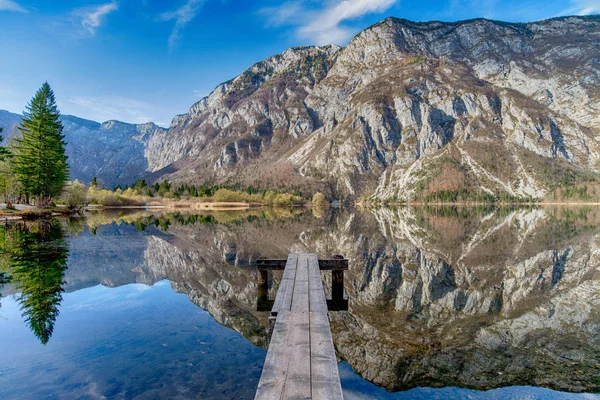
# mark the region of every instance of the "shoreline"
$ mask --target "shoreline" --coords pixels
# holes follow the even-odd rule
[[[173,203],[160,205],[154,204],[126,206],[104,206],[96,205],[88,206],[83,209],[84,212],[92,212],[116,210],[148,210],[173,211],[171,212],[182,211],[246,211],[264,208],[268,206],[257,203],[231,202],[206,202],[202,203]],[[11,222],[25,221],[25,216],[39,212],[50,212],[52,217],[67,216],[79,216],[84,217],[84,214],[72,214],[56,212],[56,210],[41,210],[31,206],[15,205],[21,207],[8,213],[3,212],[4,208],[0,208],[0,224]]]
[[[114,210],[139,210],[202,211],[245,211],[256,209],[266,208],[267,206],[257,203],[233,202],[210,202],[188,203],[174,203],[157,205],[156,204],[125,206],[98,206],[94,205],[85,207],[84,212],[92,212]],[[600,206],[600,202],[547,202],[525,203],[512,203],[508,202],[496,203],[458,202],[451,203],[447,202],[428,203],[422,202],[385,203],[358,202],[353,205],[363,208],[392,208],[433,206],[470,208],[479,207],[537,207],[535,206],[548,207],[556,206],[565,207],[584,207],[589,206],[596,207]],[[23,221],[25,216],[33,211],[42,211],[26,205],[26,208],[12,212],[8,214],[3,212],[4,208],[0,208],[0,223]],[[59,216],[66,216],[68,214],[52,211],[52,217]],[[309,208],[320,207],[307,203],[301,207]],[[328,209],[332,204],[328,204],[323,207]]]

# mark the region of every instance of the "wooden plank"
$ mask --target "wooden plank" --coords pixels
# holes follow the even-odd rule
[[[255,399],[323,399],[342,400],[342,394],[327,309],[327,305],[322,282],[320,263],[315,254],[289,254],[276,298],[271,318],[275,320],[274,329]],[[339,268],[339,260],[333,260]],[[342,271],[332,267],[332,271]]]
[[[294,283],[291,310],[298,312],[303,311],[308,312],[309,308],[308,263],[308,254],[299,254],[297,263],[296,274]]]
[[[319,268],[322,270],[348,270],[348,259],[327,259],[325,260],[319,260]],[[259,259],[256,261],[257,269],[260,270],[283,270],[286,266],[286,260],[263,259]]]
[[[322,312],[327,313],[327,304],[324,292],[321,275],[316,254],[309,254],[308,257],[309,285],[309,312]]]
[[[283,393],[288,372],[288,367],[290,355],[288,343],[293,326],[293,322],[289,311],[281,311],[278,315],[263,368],[255,399],[280,399]]]
[[[312,390],[311,394],[313,399],[343,399],[334,346],[331,334],[328,314],[320,312],[310,312],[310,321],[311,361],[311,384]]]
[[[298,256],[297,254],[290,254],[286,263],[286,267],[283,274],[275,300],[271,313],[271,315],[275,315],[282,310],[291,310],[291,306],[295,281],[296,275]]]
[[[311,399],[311,357],[310,334],[310,313],[306,311],[300,311],[296,312],[292,311],[293,326],[289,338],[287,345],[290,353],[287,375],[284,392],[282,399]],[[304,259],[300,258],[300,262]]]
[[[320,260],[318,261],[320,270],[348,270],[348,260],[346,259],[330,259],[328,260]]]
[[[262,259],[258,259],[256,262],[257,269],[260,271],[261,270],[282,270],[286,267],[287,261],[287,260]]]

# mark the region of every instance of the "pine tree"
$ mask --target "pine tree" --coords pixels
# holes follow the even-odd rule
[[[62,300],[64,277],[69,252],[62,228],[59,221],[54,220],[49,222],[45,221],[28,225],[20,225],[13,228],[14,239],[12,245],[8,252],[11,277],[17,286],[20,293],[17,298],[27,324],[44,346],[51,337],[56,319],[59,314],[59,307]]]
[[[57,107],[54,94],[49,84],[45,82],[35,95],[28,105],[19,128],[23,136],[17,143],[16,152],[13,162],[13,170],[17,179],[21,183],[26,194],[37,199],[38,204],[45,205],[49,203],[52,198],[60,194],[68,177],[67,157],[64,152],[66,144],[62,133],[63,127],[59,119],[60,113]]]
[[[0,161],[4,161],[10,154],[10,153],[5,147],[1,147],[0,145]],[[3,138],[0,134],[0,144],[3,140]],[[0,128],[0,133],[2,133],[3,129],[4,128]]]
[[[91,181],[91,182],[90,186],[93,187],[97,187],[97,178],[98,177],[94,176]]]

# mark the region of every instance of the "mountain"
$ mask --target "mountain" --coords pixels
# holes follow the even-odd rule
[[[560,18],[526,24],[479,19],[452,23],[436,22],[418,23],[390,17],[358,34],[344,49],[336,46],[293,48],[258,63],[233,80],[222,84],[183,115],[176,116],[168,131],[157,133],[147,144],[148,167],[157,177],[199,182],[207,180],[294,185],[321,185],[330,188],[338,197],[419,199],[437,192],[466,191],[474,195],[494,194],[509,197],[546,197],[560,184],[571,185],[596,179],[599,168],[600,114],[600,16]]]
[[[148,167],[148,163],[145,153],[145,141],[154,134],[165,131],[164,129],[152,123],[134,125],[117,121],[109,121],[100,123],[64,114],[61,118],[64,128],[65,139],[67,143],[66,150],[70,167],[71,179],[76,179],[88,183],[95,176],[107,186],[132,183],[145,173]],[[22,116],[0,109],[0,125],[4,130],[4,145],[8,144],[11,138],[20,134],[17,128]]]
[[[87,181],[95,174],[107,184],[130,183],[141,176],[150,180],[166,179],[190,183],[239,183],[266,188],[281,187],[325,191],[330,198],[401,200],[446,199],[460,193],[464,198],[553,199],[557,190],[584,189],[600,196],[598,177],[600,168],[600,16],[566,17],[524,24],[479,19],[457,22],[414,22],[390,17],[360,33],[344,48],[335,45],[292,48],[257,63],[236,78],[222,84],[182,115],[175,116],[168,130],[152,124],[132,125],[111,121],[100,124],[64,116],[73,177]],[[2,112],[0,126],[14,123]]]

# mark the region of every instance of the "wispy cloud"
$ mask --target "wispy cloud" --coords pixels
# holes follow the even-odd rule
[[[29,11],[20,5],[16,2],[12,0],[0,0],[0,11],[10,11],[15,12],[28,13]]]
[[[600,13],[600,1],[596,0],[570,0],[570,7],[562,11],[559,15],[587,15],[596,13]]]
[[[382,13],[398,2],[398,0],[336,0],[327,3],[323,8],[312,8],[313,3],[306,1],[290,1],[278,7],[261,9],[261,14],[268,16],[268,25],[276,26],[287,25],[294,25],[299,38],[312,41],[317,44],[329,44],[334,43],[343,44],[355,33],[355,29],[344,25],[345,22],[356,19],[372,13]]]
[[[75,14],[81,18],[81,25],[92,35],[94,35],[97,29],[101,26],[105,19],[106,15],[118,9],[118,5],[116,1],[91,7],[87,7],[76,10]]]
[[[205,0],[189,0],[182,6],[174,11],[164,13],[159,17],[164,21],[170,21],[174,20],[175,24],[168,40],[169,49],[175,48],[178,44],[181,38],[184,27],[197,16]]]
[[[267,26],[274,27],[282,26],[291,22],[301,14],[305,12],[303,1],[289,1],[277,7],[269,7],[261,9],[260,13],[267,17]]]
[[[152,115],[154,107],[150,104],[145,102],[129,98],[118,96],[110,96],[84,97],[77,96],[58,99],[59,106],[64,114],[70,114],[100,122],[111,120],[117,120],[132,123],[145,123],[153,120]]]

